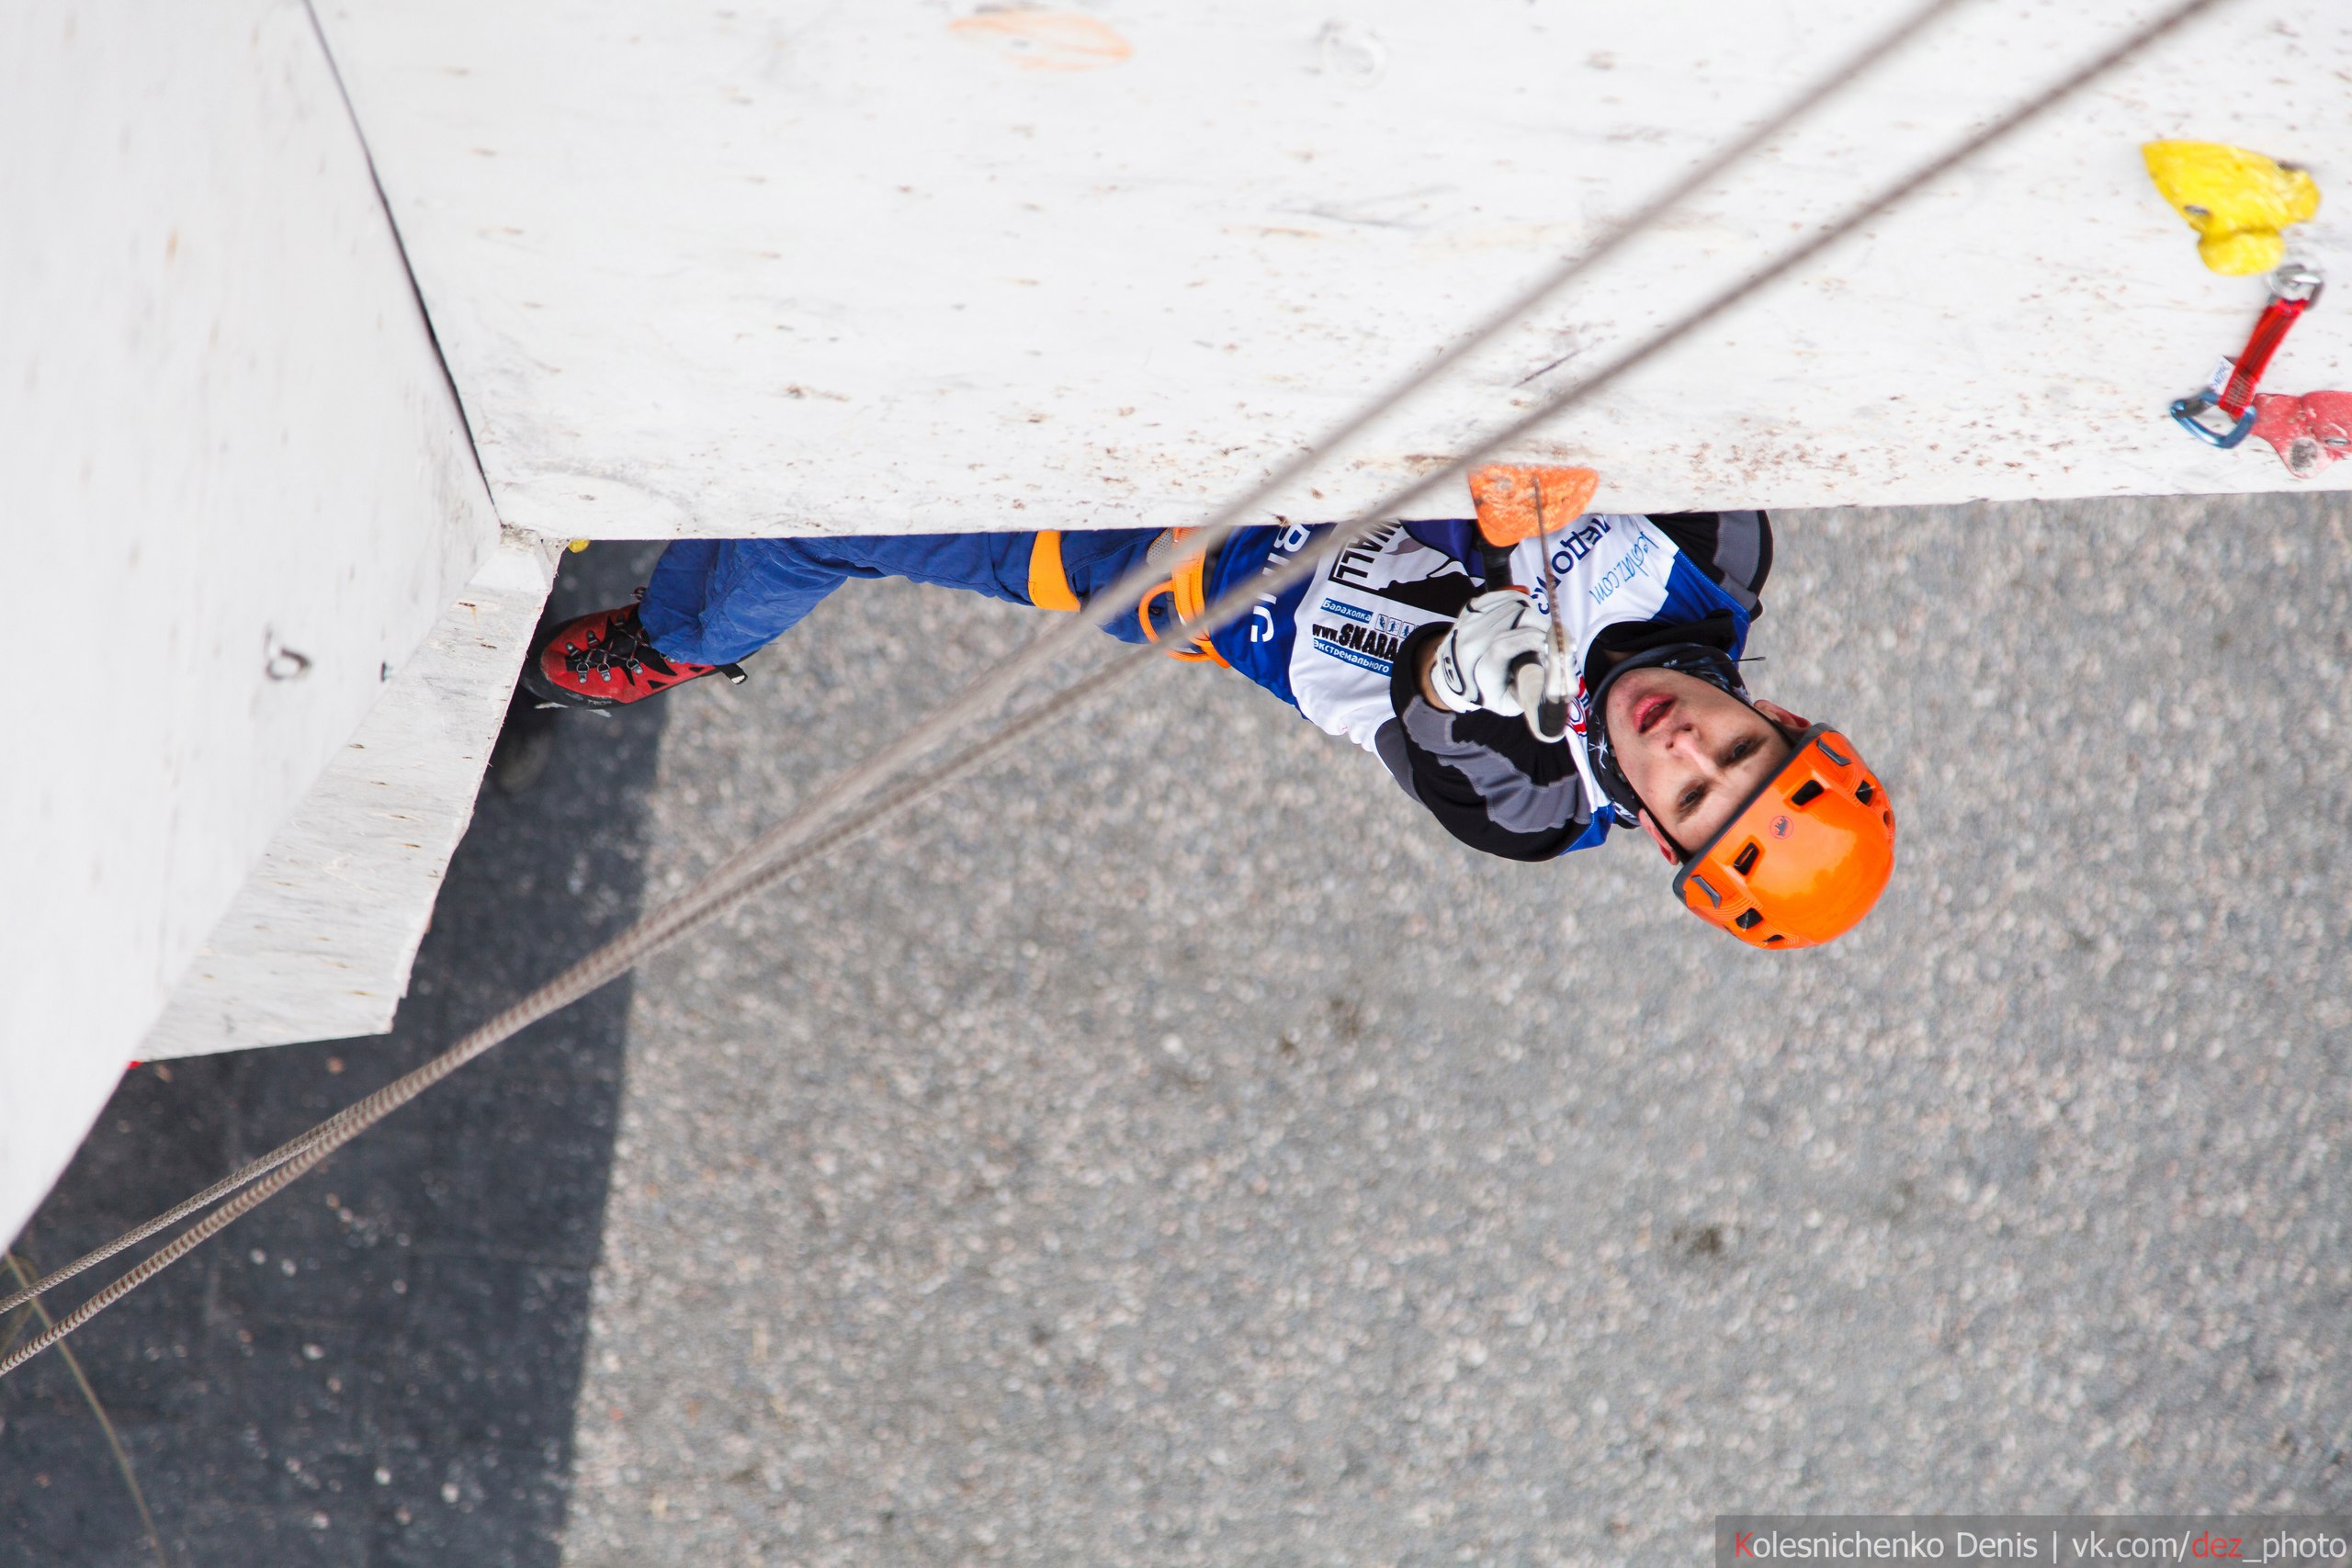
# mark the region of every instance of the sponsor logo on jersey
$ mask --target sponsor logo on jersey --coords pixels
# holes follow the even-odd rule
[[[1654,536],[1645,532],[1637,534],[1623,558],[1608,570],[1599,575],[1588,592],[1591,601],[1596,606],[1603,604],[1620,590],[1634,581],[1658,549],[1658,543]]]
[[[1391,670],[1395,657],[1413,628],[1408,622],[1327,597],[1318,604],[1310,632],[1317,650],[1343,661],[1385,674]]]
[[[1593,517],[1577,525],[1552,535],[1552,566],[1555,573],[1565,575],[1612,531],[1612,524],[1605,517]]]
[[[1369,585],[1372,580],[1371,569],[1379,559],[1388,543],[1399,531],[1396,525],[1387,525],[1374,529],[1369,534],[1340,550],[1335,558],[1329,570],[1330,580],[1337,582],[1352,582]]]
[[[1267,558],[1261,570],[1261,577],[1271,577],[1290,561],[1310,540],[1312,534],[1309,526],[1277,518],[1284,529],[1271,544]],[[1253,645],[1277,641],[1280,632],[1274,615],[1279,597],[1272,593],[1261,593],[1251,607],[1249,639]]]

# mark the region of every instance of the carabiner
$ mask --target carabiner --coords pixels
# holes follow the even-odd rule
[[[2204,422],[2202,415],[2218,406],[2217,397],[2210,389],[2190,397],[2172,400],[2168,411],[2174,421],[2198,439],[2221,449],[2233,448],[2242,443],[2251,432],[2256,421],[2256,411],[2250,406],[2224,429],[2217,429]]]

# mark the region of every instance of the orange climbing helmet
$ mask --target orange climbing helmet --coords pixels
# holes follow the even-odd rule
[[[1894,863],[1894,818],[1883,786],[1849,739],[1830,726],[1815,724],[1793,738],[1793,750],[1785,763],[1716,834],[1685,856],[1673,880],[1674,894],[1695,914],[1753,946],[1789,950],[1827,942],[1851,929],[1873,908],[1890,880]]]
[[[1849,739],[1829,725],[1813,725],[1792,735],[1790,757],[1707,841],[1683,852],[1672,884],[1676,897],[1700,918],[1756,947],[1781,950],[1822,944],[1850,930],[1875,906],[1892,875],[1895,823],[1884,788]],[[1610,686],[1631,671],[1656,666],[1709,682],[1744,703],[1750,701],[1736,658],[1714,644],[1681,641],[1634,654],[1611,668],[1585,699],[1588,715],[1605,715]],[[1624,818],[1631,819],[1644,806],[1617,761],[1604,720],[1595,719],[1585,728],[1586,751],[1596,780]]]

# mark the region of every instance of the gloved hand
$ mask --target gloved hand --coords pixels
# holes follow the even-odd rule
[[[1522,656],[1542,657],[1547,639],[1546,626],[1525,593],[1508,590],[1486,592],[1469,603],[1439,645],[1430,669],[1431,686],[1443,705],[1459,714],[1480,709],[1507,716],[1521,716],[1524,708],[1511,689],[1510,670]]]

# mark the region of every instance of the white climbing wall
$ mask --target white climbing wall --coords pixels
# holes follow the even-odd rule
[[[331,66],[302,4],[255,0],[138,7],[16,0],[0,13],[0,470],[8,550],[9,756],[0,786],[0,1240],[11,1237],[65,1162],[187,969],[285,823],[498,543],[499,529]],[[368,910],[384,942],[423,925],[430,893]],[[470,777],[456,792],[459,823],[473,796]]]
[[[451,857],[466,828],[525,653],[553,581],[557,544],[511,528],[451,601],[401,671],[288,815],[203,947],[184,972],[164,1013],[138,1048],[145,1060],[390,1031]]]
[[[23,0],[0,10],[0,461],[15,580],[0,998],[0,1237],[30,1213],[130,1056],[382,1027],[395,1003],[546,577],[544,537],[1182,524],[1232,494],[1895,17],[1882,2],[1283,0],[895,0],[566,1],[220,0],[144,8]],[[2239,0],[1509,456],[1592,463],[1611,507],[1871,503],[2290,488],[2269,449],[2207,450],[2161,414],[2245,335],[2260,285],[2211,276],[2140,170],[2138,143],[2172,135],[2237,141],[2312,167],[2330,203],[2298,248],[2344,272],[2352,11]],[[1926,40],[1272,507],[1323,517],[1371,502],[2101,46],[2157,0],[1973,0]],[[2352,389],[2352,307],[2329,299],[2294,333],[2268,388]]]
[[[620,536],[1182,523],[1236,491],[1564,253],[1910,8],[1883,0],[1659,0],[1623,6],[1548,0],[1083,0],[1057,8],[952,0],[746,0],[687,9],[652,0],[319,0],[508,521],[557,535]],[[2261,286],[2210,274],[2140,168],[2138,143],[2161,135],[2230,140],[2312,165],[2330,202],[2312,243],[2350,270],[2334,214],[2352,198],[2352,8],[2235,0],[2118,76],[1516,453],[1594,463],[1611,506],[1811,505],[2287,488],[2295,483],[2267,447],[2207,451],[2162,414],[2245,339]],[[1914,50],[1483,360],[1446,392],[1360,444],[1329,479],[1276,503],[1293,515],[1331,515],[1387,488],[2097,51],[2156,0],[1973,0]],[[2271,375],[2274,390],[2352,386],[2352,301],[2328,300],[2296,332]]]

